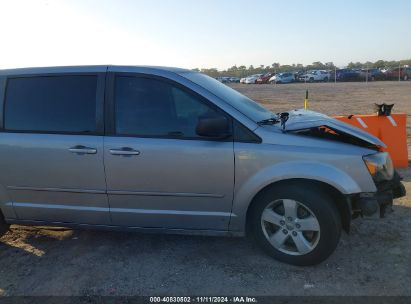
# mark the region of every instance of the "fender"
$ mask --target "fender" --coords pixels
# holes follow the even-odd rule
[[[261,170],[241,184],[235,186],[235,190],[233,203],[232,216],[229,229],[233,231],[244,231],[245,227],[247,210],[254,197],[265,187],[276,182],[292,179],[305,179],[317,181],[325,183],[333,187],[339,191],[344,195],[363,192],[359,184],[350,176],[345,172],[338,168],[318,161],[290,161],[272,165]]]

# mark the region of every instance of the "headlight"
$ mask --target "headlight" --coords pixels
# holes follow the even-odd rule
[[[385,180],[391,180],[394,173],[394,169],[391,158],[387,152],[381,152],[373,154],[364,156],[363,155],[363,159],[368,169],[374,180],[377,182]]]

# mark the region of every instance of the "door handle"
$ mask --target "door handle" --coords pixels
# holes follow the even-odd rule
[[[87,147],[80,145],[67,149],[72,153],[85,154],[95,154],[97,153],[97,149]]]
[[[109,150],[110,154],[115,155],[139,155],[140,153],[140,151],[132,149],[133,148],[123,148],[119,149],[111,149]]]

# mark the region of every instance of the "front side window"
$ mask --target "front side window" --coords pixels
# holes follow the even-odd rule
[[[97,76],[76,76],[48,76],[30,77],[12,78],[7,81],[6,98],[5,102],[4,121],[5,130],[12,131],[45,132],[81,133],[88,134],[96,131],[96,98]]]
[[[200,98],[170,83],[157,79],[127,76],[117,76],[115,82],[115,118],[116,134],[123,135],[150,137],[195,138],[199,137],[196,133],[196,128],[198,121],[201,117],[213,116],[217,114],[217,110],[204,103]]]

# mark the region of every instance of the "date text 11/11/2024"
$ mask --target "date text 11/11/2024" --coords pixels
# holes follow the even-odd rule
[[[256,303],[258,302],[255,297],[239,296],[228,297],[220,296],[216,297],[210,296],[184,297],[170,297],[164,296],[166,297],[150,297],[150,303]]]

